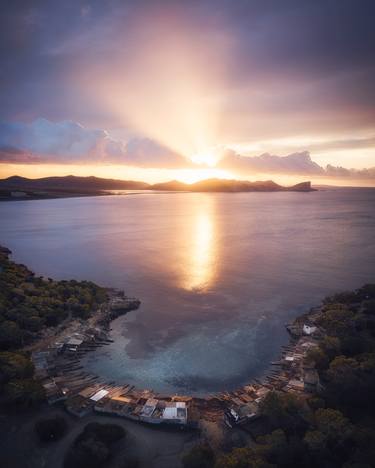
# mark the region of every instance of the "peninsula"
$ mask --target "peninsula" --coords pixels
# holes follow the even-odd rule
[[[208,179],[189,184],[184,183],[176,180],[163,183],[151,184],[137,181],[109,179],[93,177],[79,177],[71,175],[58,177],[48,177],[36,179],[31,179],[15,176],[0,180],[0,200],[36,199],[87,196],[113,195],[113,191],[148,191],[153,192],[157,191],[168,192],[223,192],[227,193],[250,192],[310,192],[315,190],[309,182],[304,182],[288,187],[282,186],[270,180],[253,182],[241,180],[215,179]]]

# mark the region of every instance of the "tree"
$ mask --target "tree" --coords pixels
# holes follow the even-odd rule
[[[366,464],[369,466],[373,466],[373,462],[375,459],[375,432],[374,428],[358,425],[353,428],[353,432],[352,437],[355,444],[355,449],[352,454],[350,458],[350,462],[351,466],[366,466]]]
[[[328,383],[326,387],[326,395],[331,401],[342,405],[345,410],[352,411],[362,408],[368,412],[375,412],[375,402],[373,402],[373,395],[375,391],[375,353],[369,353],[360,355],[355,358],[349,358],[345,356],[337,356],[331,363],[327,373]]]
[[[340,354],[341,348],[340,340],[336,337],[332,336],[324,336],[320,343],[320,347],[327,356],[328,356],[329,360],[333,360],[332,359]]]
[[[348,356],[355,356],[362,353],[366,350],[366,341],[358,332],[352,335],[348,334],[343,336],[342,335],[340,340],[341,344],[342,354]]]
[[[272,464],[267,461],[260,455],[254,450],[250,448],[236,448],[229,454],[223,455],[219,457],[215,465],[215,468],[276,468],[276,465]]]
[[[356,303],[359,299],[359,295],[357,291],[343,291],[345,292],[338,293],[324,299],[324,303],[329,305],[334,304],[349,304]]]
[[[111,445],[125,436],[125,431],[121,426],[114,424],[109,424],[91,423],[86,425],[83,431],[76,439],[73,445],[69,450],[64,461],[64,467],[69,468],[101,468],[110,456]]]
[[[343,460],[348,459],[352,450],[352,443],[351,439],[353,432],[353,427],[349,420],[339,411],[329,408],[325,409],[320,409],[315,412],[315,428],[306,432],[304,441],[315,461],[314,466],[326,465],[329,466],[341,466]]]
[[[107,445],[116,442],[121,439],[125,437],[126,434],[124,428],[116,424],[106,424],[94,423],[90,423],[85,426],[84,432],[80,435],[78,440],[92,437],[100,440]]]
[[[5,321],[0,324],[0,349],[6,349],[18,347],[22,344],[22,332],[18,324],[12,321]]]
[[[311,430],[306,432],[304,439],[304,441],[307,445],[310,451],[317,455],[321,457],[323,453],[326,449],[327,443],[327,438],[325,434],[318,430]]]
[[[348,307],[338,304],[339,305],[334,304],[325,310],[324,314],[318,319],[318,323],[321,327],[325,329],[330,336],[338,336],[351,334],[355,331],[354,326],[354,315]]]
[[[22,379],[31,377],[33,375],[34,367],[31,361],[25,356],[19,353],[7,352],[0,352],[0,384],[3,384],[13,379]]]
[[[215,461],[215,455],[211,447],[207,444],[200,444],[192,448],[190,452],[183,456],[182,461],[184,468],[213,468]]]
[[[64,461],[64,468],[101,468],[108,459],[110,454],[109,449],[103,442],[95,439],[84,439],[79,443],[70,448]]]
[[[31,379],[15,379],[8,382],[5,387],[5,394],[11,404],[12,403],[27,407],[28,406],[33,406],[41,403],[45,398],[44,389],[38,381]]]
[[[357,294],[360,298],[362,300],[368,300],[375,299],[375,284],[366,284],[358,290],[357,289]]]
[[[351,424],[349,420],[339,411],[329,408],[320,408],[315,413],[315,423],[317,430],[321,432],[327,438],[327,442],[334,441],[335,443],[347,440],[351,434],[353,429]]]
[[[23,317],[22,324],[23,327],[32,332],[37,332],[42,329],[44,324],[44,320],[41,318],[37,316],[32,316],[30,317]]]
[[[316,396],[312,396],[307,401],[310,408],[315,411],[318,409],[326,407],[325,406],[325,401],[323,398]]]
[[[286,433],[282,429],[274,430],[271,434],[258,438],[257,442],[259,442],[258,446],[253,450],[264,459],[273,464],[282,467],[301,466],[305,466],[305,449],[302,442],[299,437],[293,436],[287,437]]]
[[[363,313],[367,315],[375,315],[375,299],[371,299],[366,301],[362,304],[363,309]]]
[[[358,363],[354,358],[348,358],[345,356],[337,356],[331,363],[327,372],[327,377],[328,381],[327,390],[328,395],[332,398],[337,398],[344,404],[352,404],[358,396],[359,384],[360,386]]]
[[[315,367],[320,371],[325,370],[327,369],[329,365],[329,361],[330,361],[328,356],[319,345],[318,347],[314,347],[309,349],[306,355],[306,361],[314,363]]]
[[[270,391],[265,397],[260,404],[260,411],[267,419],[272,429],[276,429],[283,428],[287,434],[292,434],[304,432],[307,424],[307,412],[308,410],[301,400],[291,394],[284,394],[274,391]]]
[[[313,362],[319,371],[323,371],[327,370],[331,361],[336,357],[342,353],[342,348],[346,345],[348,338],[352,338],[351,334],[349,337],[345,336],[341,336],[341,339],[331,336],[326,336],[320,341],[319,346],[314,347],[308,350],[306,357],[307,361]],[[357,338],[362,342],[363,341],[361,338]],[[353,339],[357,339],[355,336]]]

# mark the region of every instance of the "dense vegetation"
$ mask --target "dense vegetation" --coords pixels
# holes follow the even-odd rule
[[[106,291],[89,281],[56,281],[35,276],[26,266],[9,261],[7,249],[0,249],[0,350],[11,349],[23,346],[33,340],[43,328],[57,325],[68,317],[73,316],[83,318],[88,318],[91,312],[97,308],[106,298]]]
[[[125,437],[125,431],[121,426],[114,424],[89,423],[85,427],[82,433],[76,439],[67,454],[64,463],[64,468],[99,468],[105,465],[111,457],[111,448],[114,443]]]
[[[374,466],[375,452],[375,285],[367,285],[357,291],[338,294],[325,300],[319,324],[326,332],[320,343],[318,348],[311,350],[306,359],[315,363],[319,373],[322,385],[319,393],[306,399],[291,394],[273,391],[266,396],[261,405],[262,423],[264,435],[257,437],[253,446],[235,447],[227,453],[219,454],[214,457],[206,447],[200,446],[183,459],[185,468],[204,467],[226,468],[313,467],[326,467],[363,468]]]
[[[13,403],[23,407],[31,406],[41,402],[44,398],[44,393],[43,388],[38,381],[33,378],[34,369],[29,357],[25,353],[4,351],[0,353],[0,395],[2,403]]]
[[[38,382],[33,379],[33,366],[26,353],[18,350],[35,340],[45,328],[57,326],[65,319],[72,317],[86,318],[106,300],[106,291],[93,283],[86,281],[56,281],[38,277],[25,266],[14,262],[9,259],[10,250],[0,247],[0,395],[9,401],[26,405],[35,403],[43,399],[43,392]]]

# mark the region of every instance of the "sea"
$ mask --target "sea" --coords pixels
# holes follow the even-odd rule
[[[130,193],[106,196],[5,202],[0,202],[0,243],[13,251],[13,259],[28,266],[39,275],[61,279],[91,280],[103,286],[121,288],[128,295],[141,299],[140,308],[112,322],[112,343],[87,354],[82,362],[86,369],[108,380],[165,393],[206,395],[236,388],[264,375],[289,339],[284,325],[321,302],[324,297],[339,291],[357,288],[366,283],[375,282],[375,190],[343,188],[306,193]]]

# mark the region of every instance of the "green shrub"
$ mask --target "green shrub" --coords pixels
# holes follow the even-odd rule
[[[192,448],[190,452],[183,456],[182,461],[184,468],[212,468],[215,463],[215,455],[211,447],[207,444],[200,444]]]

